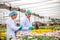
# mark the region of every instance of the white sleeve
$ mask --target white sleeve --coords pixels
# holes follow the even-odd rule
[[[21,27],[17,27],[16,25],[13,25],[15,24],[11,22],[7,22],[7,24],[12,30],[16,31]]]
[[[25,26],[25,20],[20,20],[20,24],[24,26],[23,27]]]

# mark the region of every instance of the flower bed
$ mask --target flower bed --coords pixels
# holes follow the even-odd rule
[[[60,26],[52,26],[54,27],[50,26],[52,27],[40,27],[37,31],[36,29],[32,30],[30,35],[23,35],[25,36],[19,35],[22,33],[18,32],[17,40],[60,40]],[[0,32],[0,39],[5,40],[6,40],[6,31],[2,30]]]

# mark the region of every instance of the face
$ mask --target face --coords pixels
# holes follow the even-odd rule
[[[31,16],[31,14],[27,14],[27,17],[30,18]]]
[[[11,17],[14,19],[18,18],[17,17],[17,14],[15,14]]]

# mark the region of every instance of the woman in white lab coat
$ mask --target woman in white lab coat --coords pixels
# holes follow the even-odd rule
[[[33,30],[34,28],[32,25],[31,14],[32,14],[31,10],[27,10],[25,13],[26,16],[25,16],[21,19],[20,24],[24,25],[23,26],[21,32],[21,34],[27,34],[31,31],[29,30]]]
[[[12,40],[16,40],[15,30],[16,31],[20,29],[20,27],[17,27],[15,20],[17,16],[17,12],[16,11],[12,11],[9,15],[10,16],[10,20],[9,18],[6,23],[7,25],[7,40],[10,40],[8,39],[12,37],[14,39]]]

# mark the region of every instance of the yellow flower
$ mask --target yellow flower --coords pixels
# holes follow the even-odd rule
[[[20,32],[17,32],[17,35],[20,35]]]
[[[2,37],[6,37],[6,32],[4,32],[2,33],[1,34]]]
[[[39,29],[37,30],[35,29],[31,31],[33,35],[35,33],[40,34],[48,32],[53,32],[55,30],[49,29]]]
[[[1,40],[5,39],[3,38],[5,37],[1,37]]]

